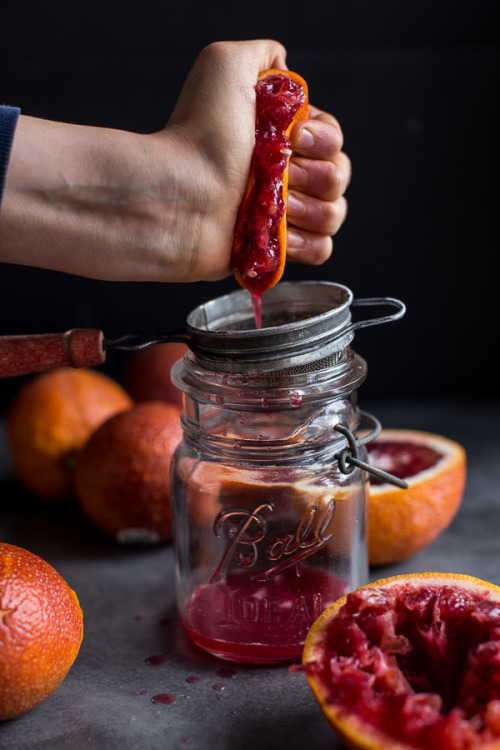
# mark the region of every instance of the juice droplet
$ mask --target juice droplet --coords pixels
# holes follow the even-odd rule
[[[140,695],[147,695],[149,694],[147,690],[141,690],[140,693]]]
[[[291,391],[290,394],[289,400],[290,404],[293,408],[297,408],[301,406],[302,404],[302,395],[296,391]]]
[[[172,704],[176,702],[176,697],[171,694],[165,693],[163,694],[157,694],[151,698],[151,702],[157,704]]]
[[[216,691],[222,691],[226,688],[225,687],[222,683],[217,683],[213,685],[213,689]]]
[[[153,655],[151,656],[146,658],[145,661],[146,665],[151,666],[159,666],[168,662],[168,657],[167,657],[163,655]]]
[[[220,395],[217,395],[215,398],[216,403],[220,405],[223,405],[224,403],[224,397]]]
[[[219,677],[233,679],[236,675],[236,670],[231,668],[221,668],[217,670],[216,669],[216,673]]]
[[[196,676],[190,676],[186,678],[186,682],[194,684],[200,681],[200,677]]]
[[[239,441],[234,441],[233,446],[234,448],[238,450],[241,449],[241,442]]]
[[[267,398],[263,397],[262,399],[261,397],[261,405],[263,409],[267,409],[269,405],[269,402]]]

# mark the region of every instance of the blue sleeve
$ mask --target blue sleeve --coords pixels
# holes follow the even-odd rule
[[[15,130],[18,118],[20,113],[20,109],[14,107],[0,106],[0,204],[2,197],[5,183],[5,179]]]

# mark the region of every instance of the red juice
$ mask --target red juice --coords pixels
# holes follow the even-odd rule
[[[253,663],[267,663],[290,662],[300,660],[307,632],[323,610],[347,592],[345,581],[329,573],[311,566],[293,565],[268,580],[258,581],[255,571],[239,571],[226,574],[225,579],[203,585],[195,590],[188,601],[184,625],[191,639],[204,650],[223,658]]]
[[[255,323],[255,328],[261,328],[262,322],[262,295],[257,292],[252,293],[252,303],[254,311]]]

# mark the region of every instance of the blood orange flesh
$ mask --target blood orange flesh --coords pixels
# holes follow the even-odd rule
[[[240,208],[236,224],[233,248],[233,270],[239,283],[255,295],[260,295],[279,281],[283,271],[285,259],[285,219],[287,184],[287,169],[291,153],[290,131],[296,118],[305,118],[307,111],[307,89],[304,81],[296,74],[287,71],[269,70],[261,76],[256,87],[256,119],[255,142],[247,187]]]
[[[408,441],[397,441],[389,439],[380,438],[375,442],[367,447],[371,463],[399,478],[404,479],[414,476],[436,465],[443,455],[432,446]],[[380,480],[373,476],[369,478],[371,484],[382,484]]]
[[[429,573],[395,577],[376,582],[349,594],[324,612],[309,632],[304,653],[305,668],[310,685],[325,715],[349,747],[376,749],[468,750],[500,747],[500,588],[467,576]]]

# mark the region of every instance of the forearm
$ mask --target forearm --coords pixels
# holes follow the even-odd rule
[[[181,214],[191,214],[193,221],[182,228],[183,240],[188,246],[190,230],[195,244],[197,207],[193,204],[185,211],[189,197],[176,175],[173,147],[165,136],[159,145],[157,138],[119,131],[57,123],[21,116],[18,123],[10,159],[0,217],[0,261],[61,270],[70,273],[106,279],[170,280],[185,272],[188,259],[186,253],[176,262],[180,252],[173,229],[182,221]]]
[[[163,130],[147,136],[117,130],[70,125],[20,116],[15,134],[0,212],[0,261],[41,267],[106,280],[185,282],[220,279],[231,272],[231,251],[236,217],[247,180],[255,134],[255,85],[260,71],[285,65],[283,46],[269,40],[211,44],[201,52],[187,78],[170,119]],[[294,152],[290,165],[287,216],[290,225],[288,255],[298,262],[319,263],[330,257],[332,237],[345,218],[346,204],[343,195],[351,173],[347,157],[341,152],[342,133],[334,118],[310,106],[310,119],[297,123],[291,135]]]

